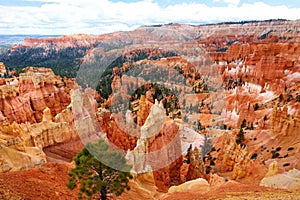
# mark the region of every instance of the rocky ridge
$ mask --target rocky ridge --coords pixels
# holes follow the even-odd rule
[[[120,37],[124,41],[117,48],[132,44],[128,49],[121,50],[124,60],[111,68],[108,74],[112,82],[108,85],[112,90],[111,95],[98,97],[92,89],[78,90],[70,90],[72,81],[54,76],[52,72],[45,69],[31,69],[32,73],[21,74],[18,78],[1,80],[1,96],[2,102],[0,120],[3,125],[2,129],[3,163],[2,171],[10,171],[17,170],[45,162],[46,157],[42,149],[60,144],[76,137],[75,126],[81,138],[96,139],[100,136],[105,138],[122,151],[127,153],[128,159],[143,161],[134,164],[134,169],[139,172],[148,172],[154,169],[152,185],[156,186],[155,190],[172,193],[176,191],[182,194],[197,193],[192,189],[194,184],[213,191],[214,181],[224,187],[233,184],[236,188],[239,183],[230,181],[234,180],[244,183],[258,186],[265,176],[268,167],[275,159],[281,179],[291,174],[283,174],[284,171],[299,169],[299,78],[299,21],[280,21],[276,21],[240,24],[223,24],[204,26],[168,25],[160,27],[142,27],[132,32],[95,37],[88,41],[84,35],[73,37],[64,45],[84,46],[88,43],[107,39],[111,45],[88,51],[86,56],[82,59],[83,63],[95,61],[93,55],[113,55],[118,50],[112,50]],[[169,76],[174,78],[175,71],[187,82],[166,80],[164,86],[175,85],[179,93],[174,92],[179,98],[176,109],[165,111],[174,105],[166,103],[177,100],[169,96],[163,96],[160,106],[154,103],[158,88],[151,87],[141,95],[130,91],[131,87],[125,87],[137,82],[136,89],[148,84],[144,75],[153,72],[153,67],[160,66],[162,70],[167,69]],[[202,163],[195,146],[202,152],[204,136],[211,138],[213,147]],[[41,48],[47,48],[51,42],[58,43],[54,48],[66,48],[59,41],[67,41],[67,37],[52,40],[42,40],[36,43]],[[130,73],[142,66],[146,66],[141,78],[132,77]],[[189,143],[193,147],[192,152],[196,152],[190,164],[186,162]],[[240,128],[244,133],[244,140],[241,146],[235,142]],[[120,100],[128,99],[131,109],[127,109],[128,102],[119,108],[113,106]],[[141,52],[148,52],[147,56],[134,60],[126,60]],[[159,160],[168,160],[167,165],[156,170]],[[285,189],[300,189],[296,184],[283,184]],[[17,164],[11,159],[14,154],[25,160]],[[26,40],[26,44],[23,48],[32,48],[33,40]],[[171,50],[176,53],[166,57],[160,55]],[[156,41],[162,47],[158,50],[150,41]],[[146,41],[146,48],[138,47],[142,40]],[[179,185],[191,179],[191,186]],[[169,195],[163,197],[158,195],[157,198],[175,198]],[[188,52],[198,46],[200,51]],[[143,36],[133,40],[135,34],[139,34]],[[189,87],[183,87],[183,83],[190,83]],[[38,90],[35,98],[30,97]],[[157,36],[163,36],[165,43]],[[154,109],[161,110],[154,115]],[[198,180],[200,176],[208,181]],[[171,144],[169,149],[162,148]],[[197,71],[197,66],[201,66],[201,70]],[[200,59],[195,59],[195,52]],[[153,152],[161,151],[162,155]],[[142,154],[148,154],[153,157],[148,157]],[[267,184],[270,187],[281,187]],[[232,179],[225,184],[226,179]],[[241,127],[245,120],[245,126]]]

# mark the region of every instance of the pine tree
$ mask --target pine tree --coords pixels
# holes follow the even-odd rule
[[[211,151],[213,147],[211,143],[211,141],[209,137],[208,138],[206,134],[204,137],[203,145],[199,147],[201,147],[201,160],[202,158],[204,162],[205,159],[205,156],[209,154]]]
[[[242,145],[244,141],[245,141],[243,128],[241,127],[239,132],[236,136],[236,143]]]
[[[105,143],[103,139],[99,139],[98,143],[88,143],[84,149],[76,155],[74,159],[76,166],[69,174],[70,177],[68,182],[67,187],[72,190],[79,184],[79,199],[86,198],[91,198],[98,193],[101,199],[102,200],[107,200],[107,194],[113,193],[117,196],[121,195],[125,189],[129,190],[130,188],[128,184],[129,181],[132,177],[129,171],[131,167],[126,164],[126,160],[120,152],[114,152],[109,149],[109,145]]]
[[[187,157],[186,163],[189,164],[190,164],[190,157],[191,155],[192,145],[191,143],[188,149],[187,150],[186,158]]]
[[[245,128],[246,126],[246,119],[243,119],[241,126],[241,128]]]

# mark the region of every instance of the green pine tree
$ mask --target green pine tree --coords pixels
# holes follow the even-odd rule
[[[191,143],[188,149],[187,150],[186,158],[187,157],[186,163],[189,164],[190,164],[190,157],[191,155],[192,145]]]
[[[246,126],[246,119],[243,119],[241,126],[241,128],[245,128]]]
[[[131,167],[126,164],[126,160],[120,152],[114,152],[109,149],[109,145],[105,143],[103,139],[99,139],[98,143],[88,143],[84,149],[76,155],[74,159],[76,166],[69,174],[70,177],[68,182],[67,187],[72,190],[79,184],[79,199],[86,198],[90,198],[95,197],[96,194],[99,194],[101,200],[107,200],[107,194],[113,194],[117,196],[121,195],[125,189],[129,190],[130,188],[128,184],[129,180],[133,178],[129,172]]]
[[[243,143],[245,140],[243,128],[241,127],[239,132],[236,136],[236,143],[242,145],[243,145]]]

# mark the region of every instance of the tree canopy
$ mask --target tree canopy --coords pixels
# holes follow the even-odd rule
[[[106,200],[108,194],[113,194],[117,196],[121,195],[125,189],[129,190],[130,188],[128,184],[129,181],[132,177],[130,173],[131,166],[127,165],[124,157],[122,153],[110,150],[109,145],[105,143],[104,139],[99,139],[97,143],[88,143],[84,149],[76,155],[74,159],[76,166],[69,174],[70,177],[68,182],[67,187],[72,190],[79,184],[79,199],[86,198],[90,198],[97,195],[102,199],[100,200]],[[118,168],[114,167],[118,166]]]

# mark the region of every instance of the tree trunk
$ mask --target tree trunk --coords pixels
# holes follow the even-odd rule
[[[100,191],[101,200],[107,200],[107,190],[106,186],[102,186],[102,187]],[[100,163],[100,170],[98,171],[98,175],[101,181],[105,180],[104,179],[102,172],[102,166]]]
[[[106,187],[103,187],[100,192],[101,196],[101,200],[107,200],[107,192]]]

